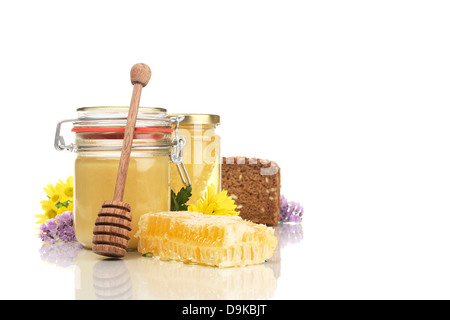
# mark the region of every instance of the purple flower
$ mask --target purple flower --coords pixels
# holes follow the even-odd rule
[[[71,211],[66,211],[52,219],[48,219],[45,223],[41,224],[40,228],[40,232],[39,236],[43,242],[52,243],[65,242],[69,242],[76,241],[73,225],[73,215]]]
[[[280,218],[281,222],[292,222],[297,223],[301,222],[303,214],[303,207],[297,202],[292,201],[288,201],[283,195],[280,200]]]

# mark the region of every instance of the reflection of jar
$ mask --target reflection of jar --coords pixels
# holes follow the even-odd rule
[[[59,150],[70,149],[77,153],[75,164],[74,191],[74,227],[77,240],[88,248],[92,248],[92,239],[95,220],[103,202],[113,198],[124,133],[128,111],[129,107],[93,107],[77,109],[79,118],[74,120],[65,120],[59,123],[55,139],[55,147]],[[135,249],[138,241],[134,236],[138,228],[139,217],[144,213],[165,211],[169,210],[169,162],[172,145],[172,120],[167,118],[165,109],[146,108],[142,107],[139,110],[128,171],[123,201],[131,205],[132,221],[132,233],[128,248]],[[75,144],[66,146],[60,134],[61,123],[73,121],[74,125],[72,130],[75,134]]]
[[[220,139],[216,132],[216,128],[220,123],[220,118],[218,115],[198,114],[183,114],[185,118],[179,125],[179,135],[185,138],[186,142],[183,151],[183,161],[191,180],[192,194],[188,204],[196,204],[198,199],[203,195],[209,185],[214,184],[218,193],[221,189]],[[171,189],[176,193],[184,186],[179,177],[176,165],[171,164]],[[180,116],[173,114],[170,116]]]

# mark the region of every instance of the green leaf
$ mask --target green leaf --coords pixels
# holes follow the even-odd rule
[[[192,195],[192,187],[188,186],[189,187],[184,187],[176,194],[172,189],[171,192],[171,211],[187,211],[188,207],[186,203],[187,203]]]
[[[144,257],[149,258],[153,258],[154,256],[152,252],[148,252],[141,255]]]
[[[171,211],[180,211],[180,208],[178,203],[176,199],[176,195],[172,189],[171,191]]]
[[[70,202],[70,200],[68,200],[64,202],[59,202],[55,205],[58,209],[63,206],[67,208]]]

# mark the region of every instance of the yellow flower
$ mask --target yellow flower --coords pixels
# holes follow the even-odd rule
[[[34,216],[40,219],[37,223],[43,223],[48,219],[56,218],[55,217],[58,213],[58,208],[56,207],[56,203],[50,199],[48,200],[44,200],[40,202],[41,204],[41,208],[46,212],[43,214],[36,215]]]
[[[35,215],[35,217],[39,219],[36,223],[39,224],[44,223],[47,219],[51,219],[64,212],[73,210],[73,178],[72,176],[67,179],[65,183],[61,180],[55,185],[48,184],[44,189],[44,190],[47,195],[48,199],[41,201],[41,207],[45,213]]]
[[[44,190],[48,197],[52,202],[56,204],[57,203],[60,201],[60,197],[61,197],[59,193],[54,185],[48,184],[45,188],[44,186]]]
[[[67,207],[63,206],[60,207],[61,211],[62,209],[61,213],[67,211],[73,211],[73,201],[71,201],[69,202]]]
[[[216,187],[212,184],[206,188],[208,189],[203,196],[198,200],[197,205],[192,204],[188,207],[188,211],[192,211],[212,215],[224,215],[228,216],[233,215],[239,215],[240,212],[235,210],[237,206],[235,205],[234,201],[231,197],[227,197],[227,191],[223,190],[218,194],[216,194]]]
[[[73,201],[73,176],[70,176],[66,181],[66,183],[60,180],[59,181],[56,185],[55,189],[60,197],[59,202],[63,203],[69,200],[69,201]]]
[[[37,224],[41,224],[45,222],[48,218],[45,214],[38,214],[34,216],[39,219],[36,223]]]

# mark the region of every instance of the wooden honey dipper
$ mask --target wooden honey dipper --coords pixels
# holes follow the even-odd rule
[[[131,206],[123,201],[126,180],[135,128],[142,88],[146,86],[150,79],[151,75],[151,70],[146,64],[138,63],[133,66],[130,73],[131,82],[133,85],[133,91],[127,121],[124,136],[116,183],[114,196],[113,200],[105,201],[98,213],[93,232],[93,244],[92,251],[97,254],[109,257],[114,257],[119,258],[125,256],[131,234],[132,224]]]

